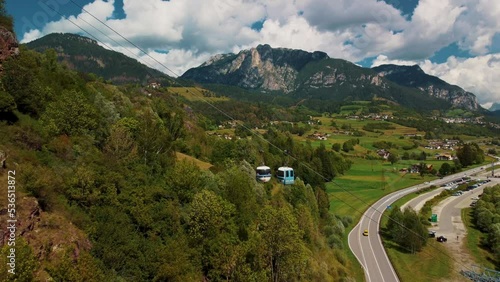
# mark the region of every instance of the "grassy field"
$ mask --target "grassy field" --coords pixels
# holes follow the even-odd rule
[[[196,87],[168,87],[168,92],[178,95],[182,96],[187,99],[191,101],[197,101],[204,100],[212,102],[222,101],[226,101],[230,99],[226,97],[215,97],[213,92],[211,92],[207,90]]]
[[[176,158],[179,160],[185,160],[189,161],[194,162],[194,164],[198,166],[200,169],[205,170],[209,170],[210,167],[212,167],[212,164],[205,162],[202,161],[188,155],[178,152],[176,152]]]
[[[481,241],[486,235],[476,228],[472,222],[471,213],[472,209],[470,208],[462,209],[461,215],[465,226],[467,228],[466,247],[470,252],[477,263],[477,264],[490,269],[495,269],[495,266],[493,262],[493,258],[491,253],[481,247]]]
[[[404,164],[398,164],[392,165],[388,162],[383,163],[378,160],[356,159],[353,165],[346,175],[337,177],[333,182],[327,184],[327,191],[330,196],[330,208],[333,213],[341,215],[349,215],[353,216],[354,222],[357,222],[366,208],[377,200],[385,195],[400,189],[435,179],[437,177],[429,176],[421,177],[417,174],[400,173],[399,169],[408,166]]]
[[[422,251],[415,254],[411,254],[401,250],[393,242],[384,240],[384,244],[388,255],[401,281],[416,282],[423,282],[444,280],[447,281],[454,281],[453,278],[460,274],[453,272],[453,263],[447,250],[442,244],[431,238],[429,238],[426,246]]]

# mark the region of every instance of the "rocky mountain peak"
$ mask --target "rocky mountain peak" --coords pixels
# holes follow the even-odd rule
[[[386,65],[381,65],[374,68],[382,76],[388,75],[410,73],[414,74],[417,73],[421,74],[425,74],[425,72],[421,69],[419,65],[414,65],[410,66],[404,65],[384,64]]]
[[[428,110],[433,109],[446,109],[450,107],[458,107],[476,111],[481,109],[472,93],[467,92],[457,86],[450,85],[436,77],[428,75],[417,65],[410,66],[384,65],[372,69],[364,68],[344,60],[331,58],[324,51],[309,52],[302,50],[282,48],[273,48],[266,43],[247,50],[243,50],[236,54],[231,53],[214,56],[210,60],[196,68],[192,68],[182,75],[183,79],[193,80],[199,83],[222,84],[240,87],[261,92],[290,94],[292,97],[314,99],[327,99],[339,101],[348,100],[369,100],[375,96],[384,98],[406,106]]]
[[[454,106],[476,111],[481,109],[480,105],[477,102],[475,95],[455,85],[452,85],[434,76],[426,74],[418,65],[408,66],[403,66],[389,64],[385,65],[381,65],[373,68],[380,75],[393,82],[407,87],[419,89],[431,96],[448,101]]]
[[[248,89],[257,89],[275,91],[281,91],[288,93],[296,90],[296,86],[295,81],[299,72],[309,63],[329,58],[327,54],[323,52],[309,52],[301,50],[282,48],[273,48],[267,44],[262,44],[253,48],[241,51],[237,54],[232,53],[213,56],[209,60],[198,67],[189,70],[181,77],[207,83],[215,83],[235,85]]]

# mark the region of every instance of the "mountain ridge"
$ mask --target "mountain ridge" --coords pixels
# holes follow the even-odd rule
[[[197,67],[189,69],[180,77],[204,84],[221,84],[230,85],[261,92],[278,92],[301,98],[307,97],[311,98],[330,99],[340,101],[360,99],[371,99],[378,96],[406,106],[416,108],[443,109],[458,107],[474,111],[482,110],[477,102],[474,95],[456,86],[450,85],[436,77],[429,76],[418,67],[415,72],[430,82],[426,87],[416,87],[410,83],[403,83],[376,69],[364,68],[346,60],[331,58],[325,53],[320,51],[310,52],[295,49],[281,48],[273,48],[265,44],[253,48],[241,51],[237,54],[232,53],[215,55],[211,59]],[[431,83],[437,83],[438,88]]]
[[[154,81],[165,85],[170,84],[173,79],[167,75],[155,69],[149,67],[141,63],[135,59],[118,52],[106,49],[98,44],[96,40],[80,35],[68,33],[52,33],[30,42],[26,44],[27,47],[38,52],[43,52],[50,48],[56,51],[59,61],[65,63],[69,68],[86,73],[93,73],[116,84],[136,83],[145,84]]]
[[[371,68],[386,78],[400,85],[421,90],[432,96],[450,101],[455,107],[463,107],[475,111],[481,108],[477,102],[474,94],[463,89],[456,85],[450,84],[439,78],[438,77],[426,74],[418,65],[409,66],[389,64],[386,64]]]

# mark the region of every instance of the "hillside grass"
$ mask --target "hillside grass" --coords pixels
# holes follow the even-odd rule
[[[472,256],[477,263],[477,264],[490,269],[495,269],[494,259],[491,253],[482,246],[481,242],[486,236],[485,234],[476,228],[472,221],[472,208],[466,208],[461,210],[461,215],[462,219],[467,230],[467,234],[465,243],[465,247],[469,250]]]
[[[454,281],[452,278],[459,274],[453,272],[453,263],[447,249],[433,238],[429,238],[426,246],[419,252],[415,254],[411,254],[400,250],[399,246],[395,245],[392,241],[384,240],[384,245],[387,253],[401,281],[416,282],[423,282],[444,280],[447,281]]]
[[[327,191],[330,196],[330,208],[333,213],[341,215],[348,215],[352,216],[355,222],[359,221],[362,214],[369,206],[385,195],[404,188],[435,179],[436,177],[427,175],[422,178],[419,174],[400,173],[399,168],[408,167],[404,164],[398,164],[392,165],[388,162],[382,162],[378,160],[355,159],[351,169],[344,175],[337,177],[333,182],[327,183]]]
[[[230,99],[227,97],[216,97],[214,93],[208,90],[197,87],[168,87],[167,89],[169,93],[181,96],[190,101],[203,101],[216,102],[227,101]]]
[[[191,156],[178,152],[176,152],[176,156],[177,160],[186,160],[192,162],[201,169],[204,170],[209,170],[213,165],[209,163],[202,161]]]

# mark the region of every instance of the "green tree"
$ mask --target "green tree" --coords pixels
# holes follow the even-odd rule
[[[386,226],[387,231],[390,237],[396,242],[397,242],[401,241],[404,235],[403,214],[401,210],[398,206],[393,206],[389,216],[389,219]]]
[[[6,8],[5,0],[0,0],[0,26],[1,26],[7,29],[8,31],[13,32],[14,32],[14,27],[13,20],[12,16],[7,13]]]
[[[47,130],[51,135],[56,135],[65,134],[69,136],[87,134],[96,128],[97,124],[97,114],[96,110],[82,93],[73,90],[73,91],[64,91],[57,100],[49,104],[45,113],[42,115],[41,119]]]
[[[467,143],[462,146],[458,149],[456,154],[458,159],[463,167],[466,167],[470,165],[477,164],[484,162],[484,151],[479,148],[478,144],[474,143]]]
[[[489,228],[487,238],[486,240],[495,257],[497,264],[500,263],[500,222],[499,222],[492,224]]]
[[[405,238],[399,241],[401,245],[412,253],[415,253],[421,250],[426,245],[427,241],[427,228],[423,225],[422,220],[416,211],[410,208],[406,208],[403,213],[404,236]]]
[[[166,182],[169,187],[181,204],[184,205],[191,202],[195,194],[203,189],[207,185],[209,181],[208,176],[203,172],[192,162],[185,160],[176,162],[173,168],[166,173]]]
[[[236,266],[239,253],[238,248],[238,243],[234,221],[235,207],[213,192],[207,190],[203,190],[194,196],[188,217],[188,233],[191,240],[191,244],[200,250],[200,257],[204,274],[211,279],[220,280],[222,277],[229,280]]]
[[[125,164],[137,159],[138,150],[138,146],[133,137],[133,130],[130,130],[125,124],[118,122],[112,126],[110,130],[110,133],[105,143],[104,147],[104,151],[110,159],[111,163],[116,164],[116,163]]]
[[[243,164],[241,167],[233,166],[221,174],[222,183],[221,188],[222,196],[236,207],[236,221],[241,231],[246,228],[257,214],[258,209],[257,200],[257,192],[255,182],[244,170]]]
[[[10,121],[8,122],[13,122],[17,120],[17,118],[14,113],[14,112],[17,108],[17,106],[13,97],[8,93],[4,91],[0,91],[0,121],[3,120]]]
[[[18,237],[15,242],[16,246],[10,246],[6,244],[0,249],[0,280],[7,282],[11,281],[15,282],[19,281],[26,282],[35,280],[34,274],[38,267],[38,262],[31,248],[23,237]],[[7,264],[11,261],[7,256],[11,254],[10,249],[15,248],[15,265],[14,274],[7,271],[12,268]]]
[[[187,240],[184,236],[176,236],[175,238],[168,240],[159,255],[160,257],[160,264],[153,280],[154,282],[165,281],[179,282],[190,281],[203,281],[202,276],[193,263],[192,257],[194,256],[193,251],[188,245]]]
[[[3,63],[4,70],[4,74],[1,79],[6,92],[10,94],[14,99],[18,109],[21,112],[38,118],[47,105],[47,102],[51,99],[52,93],[51,89],[44,86],[40,80],[38,74],[40,67],[39,53],[23,49],[18,57],[8,60]]]
[[[396,151],[391,150],[389,154],[388,161],[390,161],[392,165],[393,164],[397,163],[399,160],[399,153],[398,155]]]
[[[73,254],[73,250],[66,250],[58,263],[50,265],[47,269],[52,278],[56,281],[64,281],[87,282],[85,281],[93,282],[93,281],[97,282],[106,280],[104,273],[98,261],[85,251],[80,251],[77,258],[72,258]]]
[[[263,244],[263,258],[266,264],[267,270],[272,281],[292,281],[297,280],[304,271],[307,264],[307,257],[305,256],[303,244],[301,240],[302,234],[298,227],[296,219],[290,210],[285,207],[281,208],[266,206],[261,211],[259,215],[259,221],[258,232]]]
[[[387,224],[386,228],[393,241],[411,253],[419,252],[426,244],[427,240],[427,230],[423,224],[419,215],[412,209],[407,208],[402,212],[397,206],[392,209],[390,215],[390,219]]]
[[[451,173],[452,171],[452,166],[448,163],[443,163],[440,168],[439,171],[440,175],[447,175]]]
[[[342,146],[340,143],[334,143],[332,146],[332,150],[337,151],[335,152],[340,152],[340,150]]]
[[[139,118],[139,123],[134,137],[138,144],[138,153],[144,165],[146,165],[152,169],[152,171],[158,170],[162,170],[174,160],[173,151],[173,145],[170,133],[165,127],[161,119],[151,110],[147,109]]]
[[[427,155],[423,150],[420,154],[419,160],[425,161],[427,159]]]

